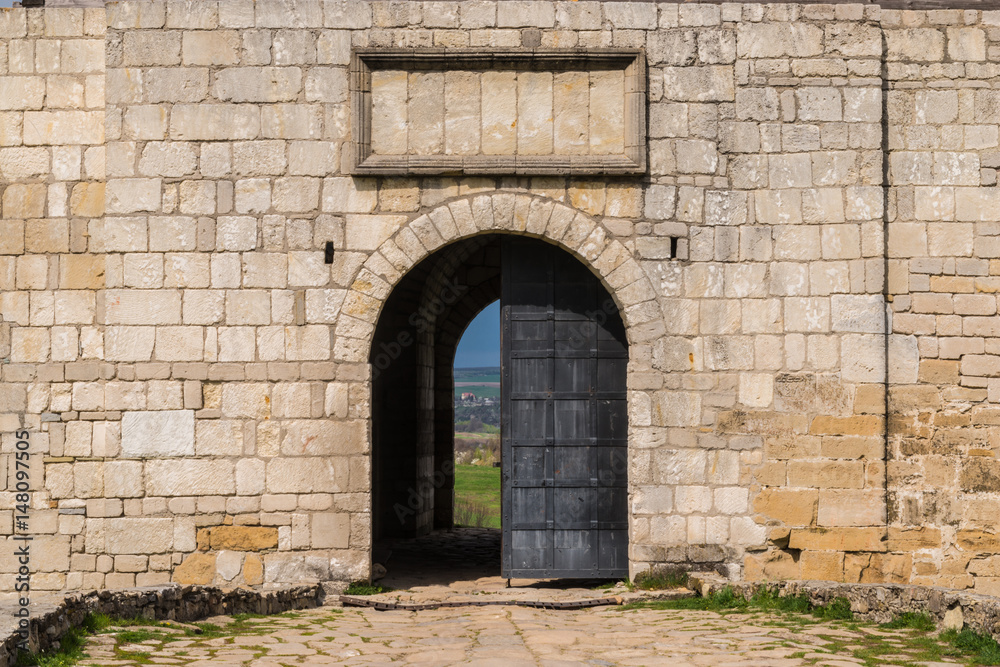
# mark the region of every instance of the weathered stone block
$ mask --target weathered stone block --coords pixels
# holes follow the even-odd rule
[[[149,293],[133,290],[108,290],[106,302],[106,321],[110,324],[134,324],[141,325],[180,324],[181,297],[179,292],[174,290],[164,290],[156,292],[156,299],[151,299]]]
[[[262,136],[269,138],[290,139],[320,139],[322,135],[321,131],[322,123],[321,110],[311,105],[291,104],[265,105],[261,111]],[[335,167],[330,171],[336,171]]]
[[[217,554],[195,553],[188,556],[173,570],[172,579],[176,583],[184,585],[209,585],[215,580]]]
[[[178,104],[172,108],[170,118],[170,137],[176,140],[196,140],[207,141],[252,139],[257,137],[260,131],[260,109],[253,105],[223,104],[210,104],[200,105]]]
[[[928,28],[911,28],[900,30],[884,30],[887,47],[887,59],[891,60],[936,62],[942,60],[944,55],[945,37],[943,33],[937,30]]]
[[[105,359],[109,361],[138,362],[143,362],[151,360],[155,337],[155,328],[150,326],[108,326],[105,331],[104,339]]]
[[[947,51],[950,58],[955,61],[981,61],[986,59],[986,34],[983,29],[976,27],[966,27],[962,28],[950,27],[946,30],[947,38]]]
[[[0,76],[0,110],[42,109],[44,100],[46,87],[43,77],[14,77]]]
[[[48,150],[41,148],[7,148],[0,150],[0,176],[9,182],[13,182],[46,176],[50,171]]]
[[[9,218],[39,218],[44,217],[47,194],[47,190],[43,184],[23,184],[15,183],[10,185],[4,190],[2,200],[2,208],[3,216]]]
[[[144,83],[140,73],[135,74],[140,78],[139,83],[145,90],[147,101],[152,102],[168,102],[172,103],[185,102],[199,102],[207,96],[209,78],[207,68],[153,68],[145,72],[145,78]]]
[[[195,451],[200,456],[240,456],[243,452],[243,427],[242,422],[233,420],[198,420],[196,430]]]
[[[123,61],[126,66],[167,66],[181,64],[181,32],[141,31],[126,31],[123,36]]]
[[[340,493],[349,489],[349,468],[345,458],[321,457],[291,457],[271,459],[266,465],[266,488],[271,493],[311,493],[315,492]]]
[[[175,496],[224,495],[235,494],[234,466],[232,462],[225,460],[194,459],[174,460],[165,460],[151,459],[146,464],[146,489],[148,495],[169,497]]]
[[[311,516],[311,548],[336,548],[341,549],[348,548],[350,539],[350,515],[345,513],[318,513]]]
[[[737,52],[740,57],[758,58],[807,57],[820,55],[823,50],[823,30],[815,25],[795,22],[763,23],[739,23],[737,33]]]
[[[259,383],[227,383],[223,385],[222,400],[222,410],[225,417],[265,419],[270,417],[270,405],[269,388],[267,384]]]
[[[815,521],[818,502],[818,490],[813,489],[805,490],[797,490],[777,488],[768,488],[761,491],[754,500],[754,510],[759,513],[769,518],[777,520],[788,526],[812,526]]]
[[[713,101],[735,101],[735,79],[732,66],[716,65],[701,67],[663,67],[664,94],[670,99],[677,101],[708,102]]]
[[[820,528],[809,530],[792,530],[789,537],[789,547],[793,549],[814,550],[850,551],[867,551],[872,552],[885,551],[886,547],[883,539],[885,532],[883,528],[872,527],[864,528],[844,527],[840,528]]]
[[[817,522],[819,526],[874,526],[885,525],[885,499],[884,492],[878,489],[872,490],[820,490]]]
[[[209,32],[187,32],[183,34],[182,46],[183,62],[185,66],[217,66],[234,65],[239,63],[240,38],[237,31],[214,30]]]
[[[173,550],[173,520],[168,518],[111,518],[105,520],[103,526],[105,550],[110,554],[149,554],[169,552]]]
[[[122,415],[122,433],[121,437],[122,457],[143,458],[167,456],[189,456],[195,454],[195,427],[194,412],[190,410],[166,410],[162,411],[128,411]]]
[[[367,425],[362,421],[301,420],[287,423],[285,434],[281,444],[281,453],[287,456],[339,455],[361,453],[367,449]]]
[[[250,551],[256,552],[268,549],[275,549],[278,545],[278,529],[273,527],[253,526],[216,526],[198,530],[198,543],[213,550]]]
[[[123,214],[141,212],[155,212],[161,210],[162,200],[162,184],[160,179],[155,178],[147,179],[115,179],[109,180],[106,186],[106,209],[108,213],[116,213]]]
[[[302,88],[302,73],[298,68],[288,67],[284,68],[266,67],[241,67],[221,70],[216,76],[212,94],[220,100],[230,102],[241,102],[268,103],[293,101],[297,96]]]

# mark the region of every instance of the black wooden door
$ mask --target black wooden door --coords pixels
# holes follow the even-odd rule
[[[628,576],[626,342],[623,324],[613,300],[596,277],[567,252],[541,241],[510,236],[504,240],[502,258],[502,387],[502,576],[509,578],[615,578]]]

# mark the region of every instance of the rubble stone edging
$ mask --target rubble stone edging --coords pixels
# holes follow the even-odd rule
[[[318,583],[264,591],[242,588],[225,590],[215,587],[169,585],[118,590],[104,590],[69,594],[54,608],[33,615],[30,621],[30,643],[34,651],[39,652],[51,649],[70,628],[79,626],[89,613],[99,613],[128,617],[140,617],[159,620],[193,621],[213,615],[247,613],[271,614],[318,606],[322,601],[323,588]],[[16,663],[19,634],[15,631],[0,639],[0,667],[11,667]]]
[[[906,612],[926,612],[940,629],[968,627],[1000,640],[1000,598],[940,587],[897,584],[863,584],[814,581],[731,582],[713,573],[694,573],[689,576],[688,586],[704,597],[728,586],[745,598],[764,588],[783,596],[807,595],[814,605],[826,605],[838,598],[846,598],[850,603],[852,612],[861,619],[878,623],[885,623]]]

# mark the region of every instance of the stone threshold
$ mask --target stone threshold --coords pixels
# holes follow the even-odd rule
[[[29,644],[34,653],[51,650],[69,629],[80,626],[88,614],[95,613],[132,618],[189,622],[212,616],[246,613],[271,614],[319,606],[323,603],[324,589],[318,584],[292,586],[265,590],[242,588],[227,589],[205,586],[182,586],[175,584],[115,590],[103,590],[46,597],[33,602],[30,608]],[[16,663],[20,636],[17,629],[18,619],[12,615],[16,608],[16,598],[5,598],[0,606],[0,667],[13,667]]]
[[[689,573],[688,586],[702,596],[708,596],[728,586],[746,599],[764,588],[780,596],[796,596],[804,593],[814,605],[826,605],[841,597],[850,601],[851,610],[857,618],[876,623],[887,623],[905,612],[928,613],[940,630],[968,628],[1000,640],[1000,597],[972,593],[960,590],[941,587],[906,584],[876,583],[841,583],[824,581],[792,580],[766,582],[732,582],[713,572]]]
[[[577,588],[543,587],[528,586],[502,589],[487,589],[476,591],[463,591],[446,594],[435,592],[396,590],[370,595],[341,595],[337,600],[345,606],[363,606],[383,610],[395,609],[412,610],[473,606],[520,606],[545,609],[576,609],[595,606],[619,605],[645,601],[691,598],[697,596],[695,592],[686,588],[659,590],[628,590],[621,586],[603,590],[590,590]]]

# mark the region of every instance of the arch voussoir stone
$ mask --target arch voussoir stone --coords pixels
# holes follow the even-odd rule
[[[556,204],[555,200],[536,198],[531,201],[525,227],[526,233],[540,235],[543,233]]]
[[[412,265],[412,261],[399,247],[393,239],[388,239],[376,252],[384,256],[400,274],[400,276],[391,281],[394,285],[399,279]]]
[[[548,223],[545,228],[544,237],[551,239],[553,241],[558,241],[562,239],[577,213],[574,209],[563,205],[557,205],[551,215]]]
[[[428,254],[427,250],[420,242],[416,234],[408,225],[397,232],[395,239],[398,246],[402,251],[410,260],[411,264],[408,268],[414,266]]]
[[[460,237],[464,237],[471,236],[477,233],[478,229],[475,223],[471,206],[469,198],[467,198],[451,202],[448,206],[454,220]]]
[[[434,224],[443,239],[458,238],[460,235],[457,225],[454,220],[450,209],[446,206],[441,206],[430,212],[428,216]]]
[[[421,244],[429,253],[445,245],[446,242],[432,220],[427,214],[419,217],[410,223],[410,228],[416,236],[418,240]]]
[[[489,195],[480,195],[474,197],[471,201],[471,206],[474,223],[479,231],[489,231],[494,229],[494,223],[493,202]]]
[[[403,273],[379,251],[375,251],[363,264],[363,268],[370,271],[390,284],[394,284],[402,277]]]
[[[650,322],[662,316],[654,287],[631,252],[597,220],[587,214],[556,200],[531,194],[500,191],[468,195],[444,203],[404,224],[392,237],[381,244],[363,265],[349,289],[342,308],[344,314],[374,326],[391,290],[407,272],[436,250],[456,241],[489,232],[505,232],[531,235],[562,247],[585,263],[605,284],[618,304],[631,341],[651,339]],[[366,361],[371,340],[360,341],[355,337],[361,328],[345,322],[336,326],[334,356],[337,361],[352,362]]]

